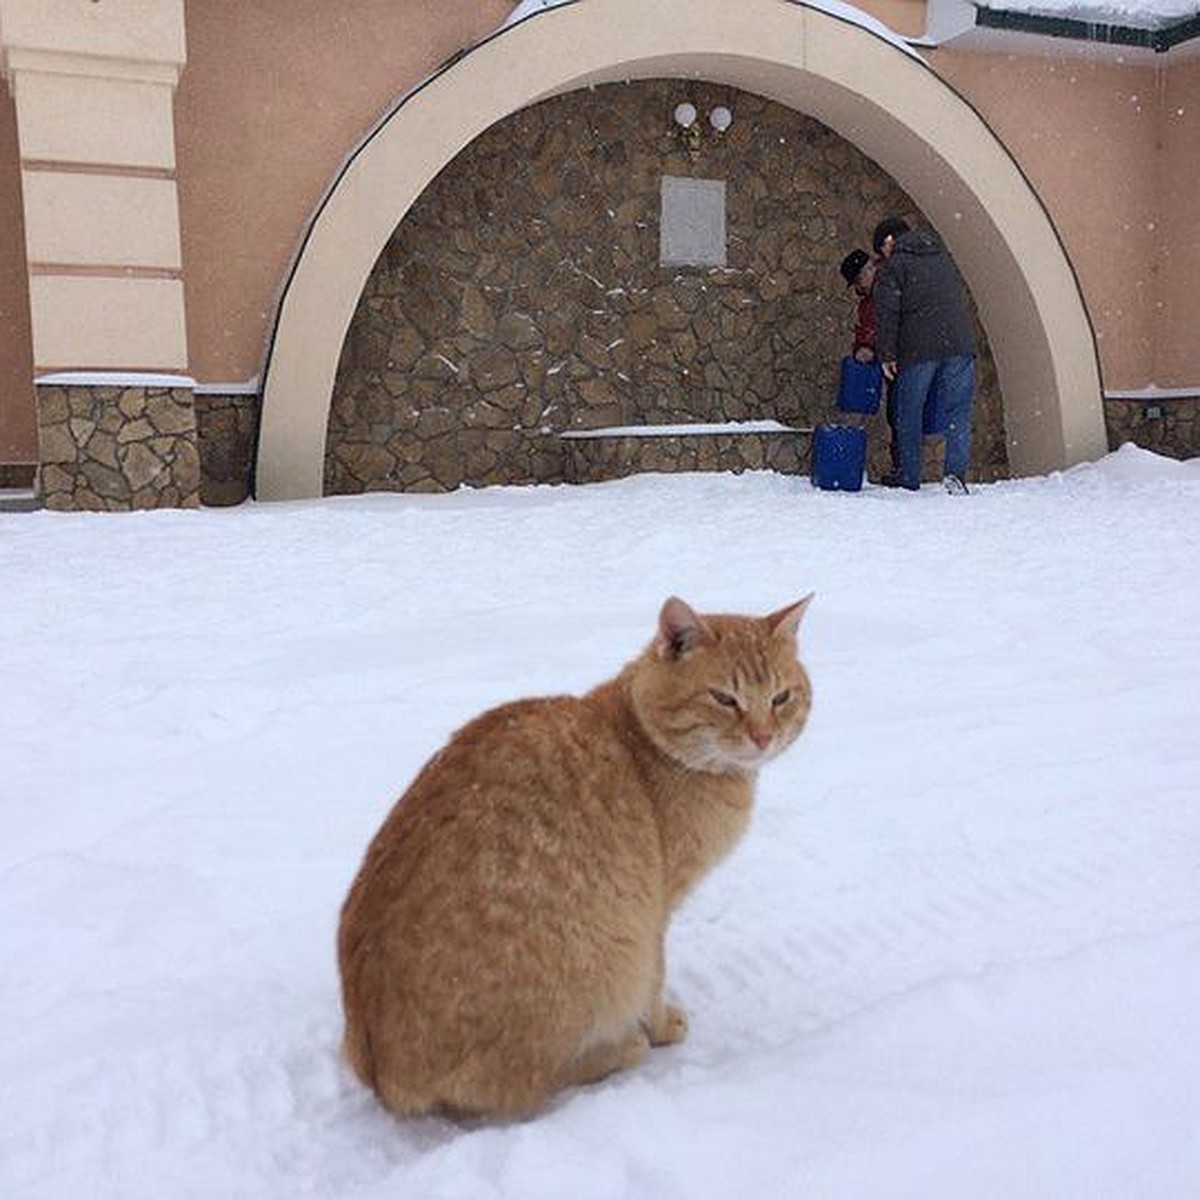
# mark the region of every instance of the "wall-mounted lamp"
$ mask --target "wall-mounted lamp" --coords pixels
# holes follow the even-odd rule
[[[685,101],[675,107],[673,117],[682,142],[690,157],[694,159],[698,157],[702,146],[702,130],[696,105]],[[730,109],[722,104],[713,108],[708,115],[708,124],[715,135],[723,135],[732,123],[733,115]]]

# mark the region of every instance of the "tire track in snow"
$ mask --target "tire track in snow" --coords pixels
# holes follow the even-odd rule
[[[692,1014],[692,1037],[715,1044],[764,1048],[802,1037],[929,980],[957,974],[971,974],[1002,964],[1071,953],[1098,938],[1157,932],[1200,917],[1200,893],[1194,884],[1200,845],[1177,804],[1146,802],[1136,810],[1103,809],[1085,821],[1071,813],[1069,841],[1040,826],[923,832],[924,842],[891,848],[874,876],[866,870],[854,881],[836,878],[836,865],[820,858],[779,872],[775,919],[763,918],[764,892],[739,885],[736,860],[724,869],[712,894],[702,893],[680,917],[668,951],[668,984]],[[761,881],[761,870],[747,872]]]
[[[242,1165],[258,1160],[266,1176],[294,1174],[279,1147],[289,1147],[299,1162],[304,1146],[346,1114],[372,1105],[340,1063],[337,1048],[340,1032],[335,1009],[307,1021],[275,1012],[257,1012],[250,999],[245,1006],[253,1015],[216,1032],[210,1022],[158,1036],[115,1036],[109,1052],[39,1071],[35,1079],[19,1085],[25,1093],[16,1119],[0,1132],[0,1175],[15,1196],[56,1196],[55,1178],[69,1179],[90,1164],[103,1163],[108,1181],[97,1180],[96,1195],[183,1195],[182,1164],[194,1158]],[[160,1166],[170,1186],[154,1182]],[[124,1045],[136,1037],[138,1046],[131,1050]],[[211,1165],[202,1176],[212,1182]]]

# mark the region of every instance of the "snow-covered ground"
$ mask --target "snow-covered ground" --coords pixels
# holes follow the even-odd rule
[[[1044,478],[977,487],[972,495],[814,492],[805,480],[768,475],[644,477],[601,486],[350,499],[194,513],[0,516],[0,1194],[5,1200],[194,1197],[918,1198],[1196,1198],[1200,1180],[1200,462],[1177,464],[1128,447],[1099,464]],[[341,1067],[333,939],[338,908],[368,840],[405,782],[457,724],[507,697],[590,687],[648,641],[661,600],[675,591],[702,609],[764,611],[816,590],[801,639],[817,688],[814,715],[802,743],[765,772],[749,836],[681,911],[670,940],[670,988],[691,1011],[691,1037],[635,1072],[566,1096],[539,1119],[510,1127],[394,1122]]]

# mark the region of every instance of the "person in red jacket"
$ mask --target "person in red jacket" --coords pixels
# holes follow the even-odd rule
[[[863,250],[857,248],[845,256],[839,267],[839,272],[858,297],[854,335],[851,353],[858,362],[868,363],[876,360],[876,326],[874,296],[874,283],[879,261]],[[895,426],[895,412],[891,389],[885,380],[885,414],[889,426],[891,469],[882,481],[885,486],[897,486],[899,482],[899,441]]]

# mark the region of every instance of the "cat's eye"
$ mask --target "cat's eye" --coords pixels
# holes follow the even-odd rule
[[[710,689],[710,695],[715,702],[723,707],[733,709],[740,707],[736,697],[726,692],[716,689]]]
[[[783,707],[791,701],[793,694],[791,689],[785,689],[774,696],[772,700],[772,707],[777,709]]]

